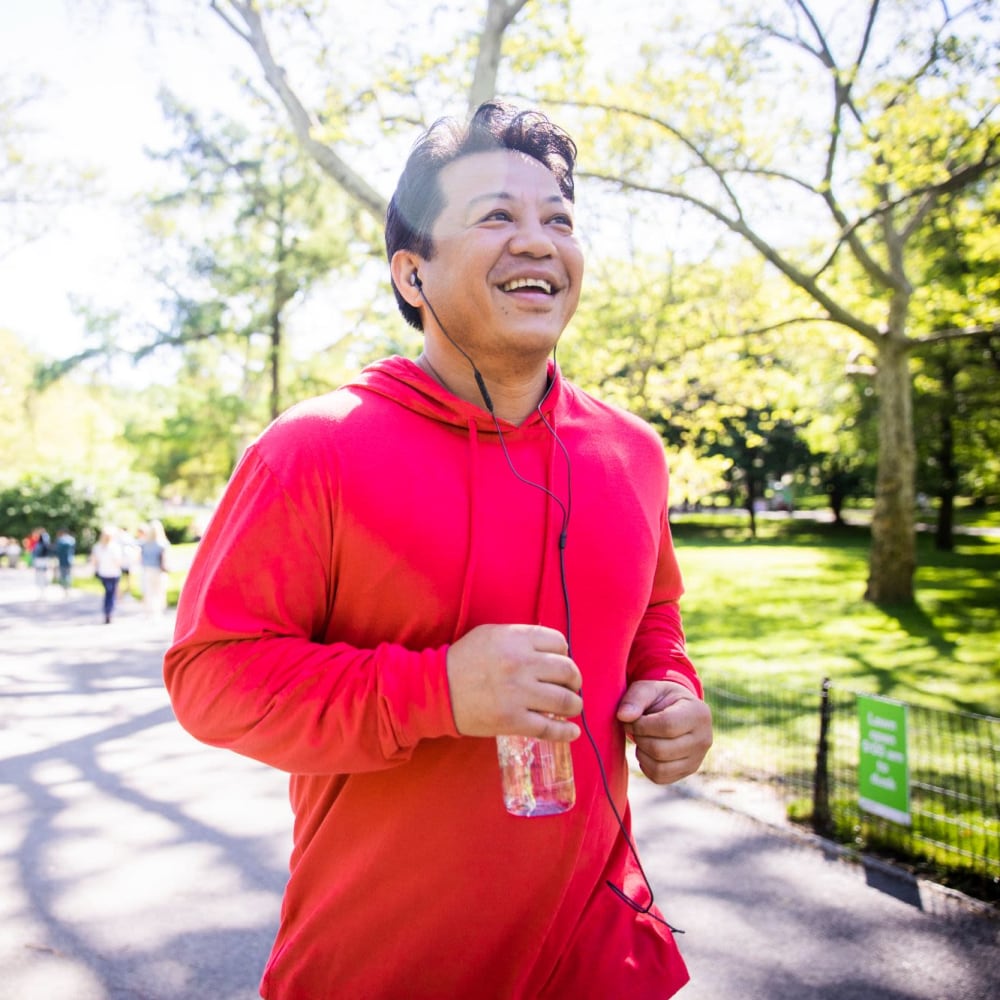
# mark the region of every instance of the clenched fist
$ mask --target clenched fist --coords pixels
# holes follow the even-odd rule
[[[470,736],[520,735],[559,741],[572,741],[580,735],[579,727],[567,719],[581,714],[583,703],[579,692],[583,682],[580,671],[569,656],[566,640],[559,631],[540,625],[479,625],[451,645],[447,655],[447,669],[454,720],[459,733]]]

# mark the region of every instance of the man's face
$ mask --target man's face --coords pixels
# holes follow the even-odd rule
[[[421,264],[420,275],[425,292],[448,335],[460,344],[478,364],[535,362],[551,352],[576,309],[583,275],[583,255],[574,233],[573,205],[562,197],[555,177],[543,164],[521,153],[503,150],[469,155],[450,163],[439,176],[446,203],[432,230],[434,257]],[[434,318],[425,311],[425,332],[434,327]]]

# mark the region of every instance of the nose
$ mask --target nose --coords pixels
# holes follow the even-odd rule
[[[520,219],[516,228],[509,242],[509,247],[511,254],[542,258],[552,256],[556,253],[556,247],[550,231],[542,219],[533,217],[525,217]]]

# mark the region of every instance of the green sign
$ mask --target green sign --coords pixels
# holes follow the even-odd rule
[[[910,825],[909,774],[907,752],[907,716],[905,704],[874,696],[857,696],[859,718],[860,752],[858,775],[859,789],[859,806],[865,811],[904,825]]]

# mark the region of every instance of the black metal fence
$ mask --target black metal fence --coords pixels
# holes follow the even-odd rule
[[[1000,900],[1000,718],[905,704],[905,746],[901,751],[909,777],[906,816],[877,814],[880,805],[859,792],[862,771],[868,767],[873,747],[858,702],[872,696],[825,681],[814,690],[795,689],[763,680],[755,683],[741,680],[706,684],[706,698],[713,711],[717,739],[703,769],[709,774],[748,778],[774,784],[795,817],[809,821],[817,832],[841,842],[903,861],[915,868],[992,901]]]

